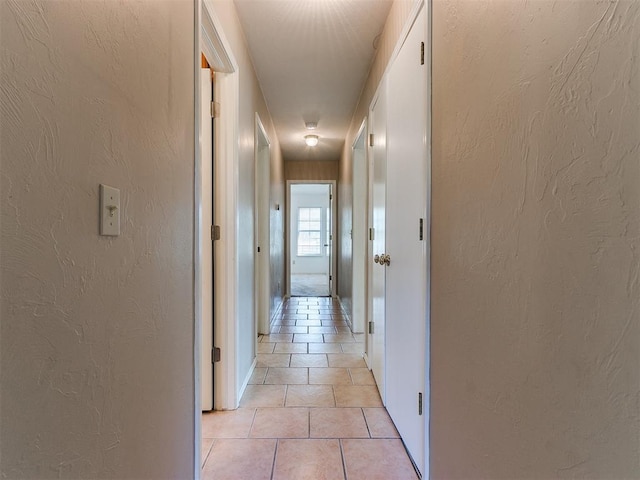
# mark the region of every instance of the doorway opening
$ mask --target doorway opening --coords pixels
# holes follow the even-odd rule
[[[290,183],[288,191],[289,200],[288,217],[288,274],[289,295],[295,297],[322,297],[333,296],[334,292],[334,242],[333,181],[323,183]]]

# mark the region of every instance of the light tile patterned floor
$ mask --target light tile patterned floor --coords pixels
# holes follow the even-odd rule
[[[326,297],[293,297],[286,302],[269,335],[261,336],[258,344],[257,365],[237,411],[203,413],[202,425],[203,443],[202,460],[204,480],[243,480],[266,479],[271,480],[374,479],[414,480],[418,478],[394,426],[382,404],[374,380],[363,359],[363,335],[353,334],[344,320],[338,302]]]

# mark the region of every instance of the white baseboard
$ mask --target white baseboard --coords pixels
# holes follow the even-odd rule
[[[256,366],[257,362],[257,358],[254,358],[254,359],[246,377],[244,380],[239,392],[238,393],[238,406],[244,393],[252,375]]]

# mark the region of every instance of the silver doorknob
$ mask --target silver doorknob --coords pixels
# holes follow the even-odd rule
[[[380,257],[377,253],[374,257],[374,261],[375,263],[379,263],[380,261]]]
[[[380,264],[389,266],[391,261],[390,256],[391,255],[385,254],[383,255],[382,255],[379,261]]]

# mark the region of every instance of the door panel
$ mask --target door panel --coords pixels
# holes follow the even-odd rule
[[[386,252],[390,257],[391,264],[386,267],[386,406],[415,463],[423,472],[424,460],[425,416],[419,415],[418,396],[420,392],[425,406],[427,395],[425,391],[427,259],[426,217],[427,195],[427,147],[426,142],[427,98],[426,94],[427,68],[420,63],[421,42],[425,41],[425,14],[423,8],[388,74],[387,141]],[[420,239],[420,219],[423,219],[423,239]]]
[[[373,231],[372,252],[373,256],[385,254],[386,182],[387,159],[386,142],[386,85],[383,80],[377,100],[371,111],[373,140],[374,139],[372,162],[372,223]],[[371,288],[373,332],[370,336],[368,357],[381,397],[385,402],[385,288],[385,268],[378,263],[374,263],[373,258],[369,258],[371,277]]]
[[[200,134],[201,144],[201,221],[201,273],[202,299],[200,315],[201,323],[201,396],[202,410],[208,411],[213,409],[213,367],[212,360],[213,338],[213,247],[210,227],[213,223],[213,136],[211,112],[212,92],[213,92],[210,68],[202,68],[201,73],[201,130]]]

